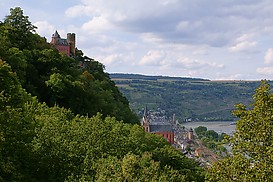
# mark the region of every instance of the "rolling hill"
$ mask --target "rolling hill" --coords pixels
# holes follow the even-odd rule
[[[230,81],[213,81],[205,79],[195,78],[172,77],[160,76],[149,76],[134,74],[110,74],[111,79],[114,81],[124,95],[129,100],[132,110],[141,115],[143,108],[147,105],[149,109],[162,112],[169,117],[172,117],[174,113],[179,121],[184,121],[188,119],[198,121],[198,120],[207,121],[235,120],[236,118],[231,113],[237,103],[242,103],[248,106],[252,103],[252,96],[259,85],[261,81],[238,81],[234,80]]]

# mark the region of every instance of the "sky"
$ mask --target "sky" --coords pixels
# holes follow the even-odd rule
[[[267,0],[38,0],[0,0],[0,20],[4,19],[10,12],[10,8],[21,7],[24,13],[37,28],[37,33],[46,38],[50,43],[52,34],[57,30],[63,39],[69,31],[76,34],[76,47],[84,52],[84,54],[104,64],[107,73],[129,73],[149,75],[177,76],[182,77],[203,78],[213,80],[250,80],[273,79],[273,0]]]

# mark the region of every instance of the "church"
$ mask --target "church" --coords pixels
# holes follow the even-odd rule
[[[58,34],[57,29],[53,35],[52,34],[52,39],[50,43],[52,46],[56,48],[59,52],[67,55],[68,56],[74,56],[76,51],[75,44],[76,46],[75,33],[67,33],[67,38],[65,39],[60,37],[59,32]]]
[[[174,144],[174,131],[173,127],[170,122],[166,121],[153,120],[149,117],[148,113],[147,108],[145,108],[142,120],[142,126],[146,132],[149,132],[157,134],[163,136],[170,144]]]

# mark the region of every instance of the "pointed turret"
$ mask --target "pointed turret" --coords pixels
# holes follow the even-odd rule
[[[53,37],[56,38],[60,38],[60,36],[58,32],[57,33],[57,29],[53,35],[52,33],[52,39]]]
[[[50,43],[50,44],[55,45],[59,44],[60,42],[60,38],[61,40],[59,33],[58,34],[57,29],[53,35],[52,33],[52,39]]]
[[[143,123],[149,123],[149,119],[147,106],[146,104],[143,115]]]

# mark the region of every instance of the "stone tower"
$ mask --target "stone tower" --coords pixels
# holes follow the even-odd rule
[[[193,129],[191,127],[188,133],[188,138],[189,140],[193,140],[194,136],[193,138]]]
[[[76,44],[75,46],[76,42],[75,33],[67,33],[67,41],[70,47],[70,51],[71,55],[75,55],[76,51],[75,52]]]

